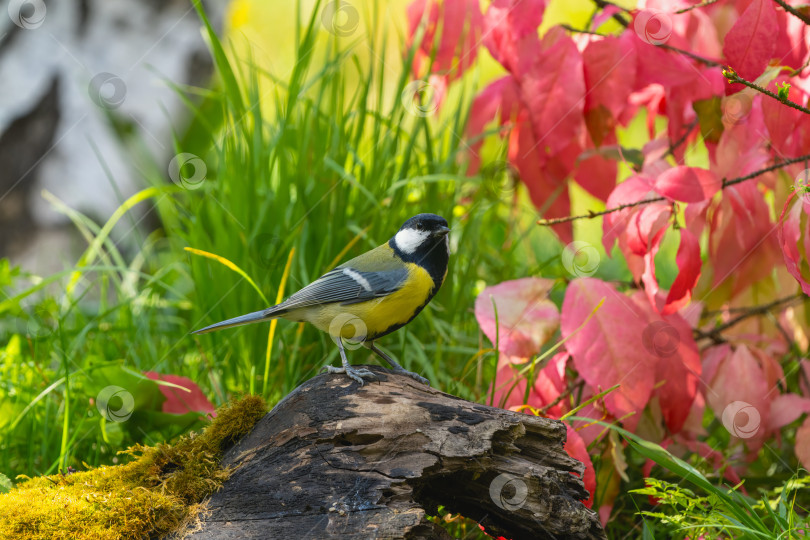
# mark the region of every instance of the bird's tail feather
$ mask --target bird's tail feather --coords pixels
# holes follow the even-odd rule
[[[285,309],[278,309],[278,305],[270,308],[229,319],[213,324],[198,330],[193,331],[192,334],[202,334],[233,327],[245,325],[265,320],[269,320],[278,317],[286,311]]]

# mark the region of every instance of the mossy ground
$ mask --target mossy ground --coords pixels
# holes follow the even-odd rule
[[[106,466],[83,472],[32,478],[25,481],[0,498],[0,539],[88,539],[155,538],[177,530],[196,515],[202,500],[219,489],[229,475],[229,470],[221,468],[219,463],[224,450],[250,431],[253,426],[268,410],[264,400],[256,396],[246,396],[220,408],[211,424],[201,432],[185,435],[174,444],[161,444],[154,446],[136,445],[123,452],[135,458],[130,463],[116,466]]]

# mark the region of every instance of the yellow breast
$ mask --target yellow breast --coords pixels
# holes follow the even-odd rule
[[[347,339],[358,339],[373,340],[407,323],[426,305],[434,285],[429,273],[418,265],[407,263],[408,271],[408,278],[402,288],[389,295],[360,303],[344,305],[338,303],[306,308],[284,315],[284,318],[307,321],[323,331],[335,336],[339,335]]]

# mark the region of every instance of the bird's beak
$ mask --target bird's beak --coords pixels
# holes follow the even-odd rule
[[[450,231],[451,230],[447,227],[443,226],[433,231],[433,236],[446,236]]]

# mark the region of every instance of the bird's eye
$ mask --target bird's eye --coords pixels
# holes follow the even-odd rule
[[[422,223],[418,222],[417,222],[415,226],[417,230],[422,230],[423,228],[423,227]]]

